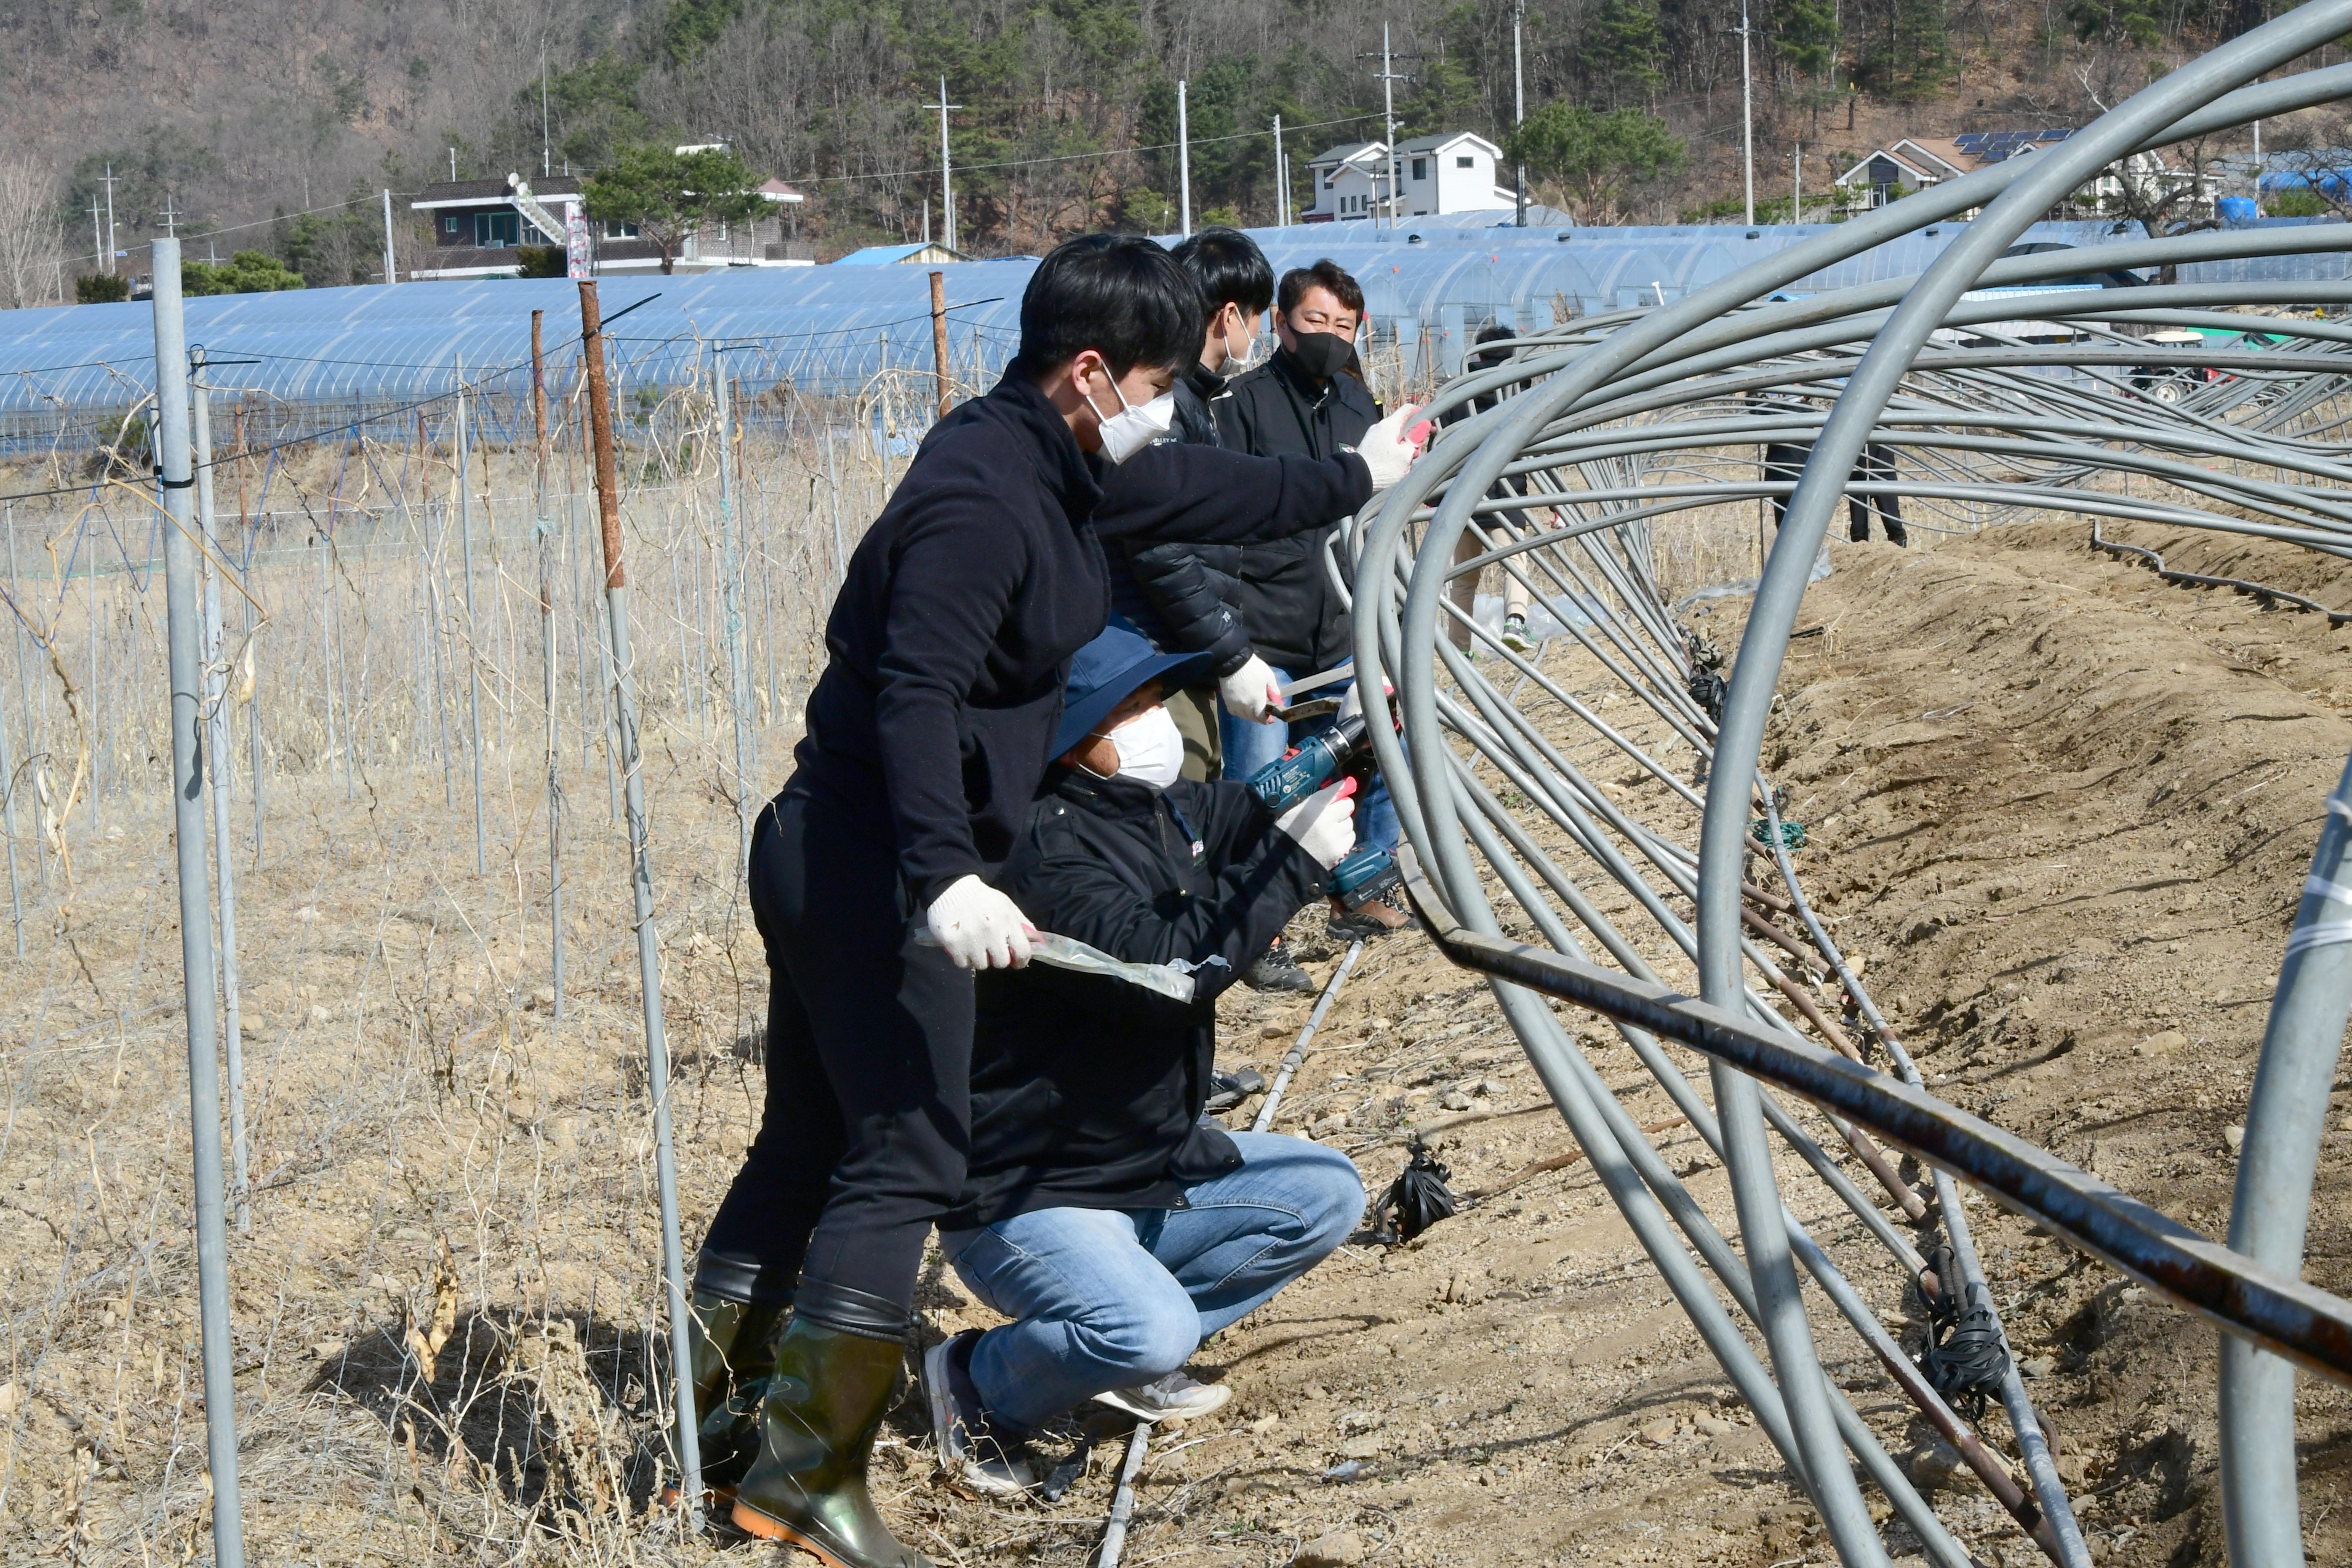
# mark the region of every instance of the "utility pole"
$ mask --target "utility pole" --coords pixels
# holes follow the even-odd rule
[[[1286,162],[1283,152],[1281,116],[1277,113],[1273,117],[1274,164],[1277,185],[1276,191],[1277,204],[1276,217],[1278,227],[1289,225],[1289,195]]]
[[[106,241],[105,245],[107,271],[110,275],[116,271],[114,264],[117,251],[117,238],[112,186],[115,181],[108,163],[104,178],[106,189]]]
[[[1752,78],[1750,50],[1750,27],[1747,0],[1742,0],[1739,34],[1741,40],[1742,75],[1743,153],[1745,193],[1745,222],[1749,227],[1755,224],[1752,94]]]
[[[457,179],[457,167],[456,150],[452,145],[448,150],[450,171],[450,179],[453,184]]]
[[[91,212],[93,229],[94,258],[107,274],[111,275],[112,268],[110,248],[107,245],[99,210],[99,199],[94,194],[91,199]]]
[[[167,237],[176,237],[175,216],[172,205],[172,195],[167,187],[166,205],[163,215]]]
[[[1515,0],[1513,27],[1515,108],[1514,122],[1515,133],[1523,126],[1525,117],[1522,38],[1524,16],[1524,0]],[[1515,156],[1516,200],[1516,226],[1526,227],[1528,202],[1526,169],[1523,157]]]
[[[1799,141],[1795,144],[1792,158],[1793,174],[1791,224],[1801,224],[1801,191],[1802,143]]]
[[[383,260],[385,284],[390,285],[396,281],[393,221],[389,190],[385,187],[383,192]]]
[[[1188,238],[1192,231],[1189,162],[1189,133],[1187,82],[1180,79],[1178,85],[1181,233]]]
[[[1412,75],[1396,73],[1392,70],[1393,53],[1391,49],[1390,26],[1383,22],[1383,46],[1379,57],[1382,68],[1377,79],[1382,82],[1384,100],[1385,161],[1389,174],[1388,193],[1385,206],[1390,226],[1394,226],[1395,208],[1401,184],[1401,163],[1396,151],[1393,107],[1393,84],[1398,80],[1410,81],[1415,79]],[[1375,199],[1378,204],[1378,185],[1375,182]],[[1376,205],[1376,222],[1381,208]]]
[[[548,78],[544,37],[542,37],[541,48],[542,117],[542,177],[551,174],[551,150]]]
[[[957,250],[957,231],[951,184],[949,112],[962,106],[948,103],[944,74],[940,77],[940,99],[938,103],[921,107],[939,110],[940,119],[941,188],[942,192],[942,242],[950,251]]]

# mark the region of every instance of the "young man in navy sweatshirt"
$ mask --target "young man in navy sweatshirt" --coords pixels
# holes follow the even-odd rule
[[[1299,910],[1321,898],[1328,871],[1355,845],[1349,784],[1334,785],[1276,816],[1243,784],[1181,779],[1181,737],[1160,696],[1198,678],[1211,653],[1158,653],[1138,631],[1116,622],[1074,660],[1054,768],[997,881],[1039,925],[1124,960],[1189,969],[1195,994],[1181,1005],[1129,982],[1039,965],[981,977],[971,1076],[972,1136],[963,1201],[941,1223],[941,1247],[968,1287],[1015,1323],[959,1336],[929,1352],[924,1370],[942,1463],[971,1486],[1008,1494],[1034,1479],[1017,1455],[1020,1439],[1045,1419],[1091,1398],[1148,1419],[1207,1413],[1226,1403],[1228,1390],[1194,1382],[1181,1371],[1204,1337],[1260,1306],[1336,1247],[1360,1220],[1366,1196],[1352,1162],[1294,1136],[1227,1131],[1203,1116],[1214,1058],[1216,997]]]

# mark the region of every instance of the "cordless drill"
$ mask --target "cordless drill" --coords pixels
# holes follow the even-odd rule
[[[1362,715],[1351,714],[1340,719],[1332,728],[1311,735],[1249,779],[1249,786],[1273,813],[1280,814],[1339,778],[1355,777],[1360,796],[1378,780],[1377,763]],[[1376,846],[1360,845],[1333,868],[1326,884],[1330,895],[1350,912],[1400,887],[1402,879],[1391,853]]]

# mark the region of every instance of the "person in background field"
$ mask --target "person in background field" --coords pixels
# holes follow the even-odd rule
[[[1145,538],[1271,539],[1363,502],[1409,467],[1411,447],[1386,429],[1338,463],[1265,462],[1208,447],[1154,444],[1171,416],[1171,382],[1197,357],[1203,324],[1196,289],[1164,250],[1142,238],[1095,235],[1060,246],[1034,271],[1022,300],[1020,353],[995,388],[940,418],[851,559],[827,622],[828,664],[811,695],[793,778],[758,816],[748,871],[751,902],[771,966],[764,1114],[756,1141],[704,1236],[687,1327],[710,1488],[748,1533],[807,1548],[835,1568],[928,1568],[928,1560],[895,1541],[866,1489],[866,1464],[897,1377],[924,1241],[965,1186],[974,971],[1024,963],[1033,926],[991,879],[1012,847],[1052,756],[1070,657],[1103,629],[1108,600],[1097,508],[1112,467],[1142,466],[1115,531]]]
[[[1284,274],[1277,291],[1275,328],[1278,347],[1267,363],[1234,379],[1214,406],[1226,446],[1261,455],[1290,454],[1327,458],[1351,448],[1381,416],[1361,376],[1356,341],[1363,321],[1364,295],[1354,279],[1328,258]],[[1331,581],[1327,552],[1334,527],[1243,548],[1240,574],[1244,626],[1253,644],[1284,685],[1351,665],[1351,632],[1345,602]],[[1294,738],[1285,727],[1246,725],[1228,717],[1223,728],[1225,778],[1245,780],[1282,755]],[[1375,937],[1412,924],[1412,918],[1391,905],[1375,900],[1351,914],[1333,913],[1329,929],[1335,941]],[[1384,787],[1376,787],[1365,803],[1362,837],[1368,843],[1393,850],[1398,841],[1398,821]],[[1301,728],[1300,737],[1332,721],[1327,719]]]
[[[1185,741],[1184,777],[1202,782],[1217,776],[1221,769],[1220,706],[1238,721],[1265,725],[1279,698],[1270,668],[1254,651],[1242,621],[1239,544],[1189,542],[1131,542],[1108,552],[1114,608],[1164,650],[1209,653],[1206,678],[1168,695],[1167,706]],[[1211,404],[1223,394],[1227,375],[1243,370],[1274,297],[1274,273],[1254,240],[1232,228],[1212,227],[1196,232],[1171,252],[1202,291],[1208,324],[1199,358],[1174,383],[1175,412],[1170,436],[1184,443],[1221,444]],[[1115,477],[1105,505],[1116,504],[1121,489]]]
[[[1887,542],[1899,547],[1907,547],[1907,532],[1901,515],[1899,496],[1892,494],[1867,496],[1848,491],[1849,537],[1852,542],[1866,542],[1870,536],[1870,519],[1875,511]],[[1767,442],[1762,448],[1761,477],[1768,482],[1797,483],[1813,450],[1811,429],[1804,439]],[[1874,443],[1866,445],[1858,456],[1850,477],[1853,482],[1895,482],[1899,477],[1893,447]],[[1794,392],[1759,392],[1748,395],[1748,407],[1782,416],[1813,414],[1812,405]],[[1775,531],[1783,523],[1790,493],[1776,493],[1769,498]]]
[[[1534,529],[1554,527],[1558,515],[1548,507],[1475,517],[1457,542],[1454,563],[1458,566]],[[1527,613],[1531,598],[1525,577],[1531,569],[1523,554],[1503,572],[1505,605],[1499,637],[1504,647],[1521,655],[1531,654],[1538,645],[1528,630]],[[1446,634],[1455,647],[1478,657],[1468,623],[1475,611],[1479,575],[1465,574],[1448,582],[1448,595],[1464,618],[1446,617]],[[1493,369],[1509,362],[1509,353],[1483,346],[1514,339],[1513,330],[1490,321],[1479,330],[1475,342],[1481,347],[1470,356],[1466,369],[1475,372]],[[1499,395],[1486,392],[1441,416],[1441,424],[1451,425],[1496,406]],[[1488,500],[1524,493],[1525,480],[1504,479],[1490,489]]]
[[[1116,622],[1073,660],[1055,764],[998,882],[1041,925],[1130,962],[1191,965],[1194,999],[1181,1004],[1121,980],[1038,966],[980,978],[971,1078],[972,1145],[963,1201],[941,1223],[940,1247],[968,1288],[1013,1323],[956,1335],[926,1354],[923,1378],[941,1462],[951,1477],[988,1495],[1013,1495],[1034,1482],[1021,1444],[1040,1423],[1090,1399],[1146,1420],[1205,1416],[1229,1401],[1229,1389],[1195,1381],[1181,1370],[1205,1337],[1255,1310],[1334,1250],[1357,1226],[1366,1204],[1360,1176],[1347,1156],[1293,1136],[1228,1131],[1204,1116],[1220,992],[1296,911],[1321,895],[1328,871],[1354,846],[1349,783],[1332,785],[1276,816],[1246,785],[1181,779],[1177,729],[1160,695],[1197,678],[1209,655],[1162,652]]]

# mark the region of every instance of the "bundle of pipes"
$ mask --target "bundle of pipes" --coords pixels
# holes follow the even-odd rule
[[[1937,1564],[1964,1568],[1970,1557],[1823,1370],[1796,1275],[1800,1266],[1912,1403],[2055,1563],[2083,1568],[2091,1558],[2013,1358],[1990,1357],[2029,1486],[2022,1488],[1879,1321],[1847,1272],[1784,1200],[1766,1142],[1768,1127],[1929,1299],[2000,1333],[1955,1179],[1965,1180],[2212,1321],[2224,1331],[2221,1419],[2231,1552],[2239,1563],[2300,1563],[2292,1382],[2295,1364],[2352,1383],[2352,1305],[2296,1279],[2329,1079],[2352,1001],[2352,769],[2335,798],[2283,971],[2250,1116],[2230,1247],[2209,1242],[2043,1151],[1938,1100],[1806,900],[1759,754],[1783,657],[1831,516],[1843,496],[1898,497],[1956,528],[2038,510],[2199,528],[2352,556],[2352,446],[2343,429],[2352,326],[2313,318],[2307,307],[2352,305],[2345,286],[2177,285],[1979,296],[2077,274],[2081,255],[2000,256],[2026,225],[2112,162],[2138,152],[2352,94],[2352,66],[2259,79],[2352,26],[2352,0],[2322,0],[2259,27],[2163,79],[2058,147],[1927,190],[1776,254],[1664,308],[1591,318],[1493,347],[1509,358],[1449,383],[1431,411],[1457,416],[1422,464],[1340,542],[1354,554],[1356,658],[1369,703],[1384,678],[1397,693],[1402,734],[1374,737],[1418,863],[1409,885],[1446,954],[1489,973],[1498,1003],[1604,1187],[1816,1507],[1845,1563],[1888,1561],[1848,1454]],[[1677,513],[1772,499],[1786,510],[1720,700],[1693,696],[1694,643],[1658,584],[1653,525]],[[1735,1247],[1643,1134],[1544,994],[1601,1012],[1727,1166],[1740,1233]],[[1976,209],[1984,212],[1922,277],[1777,300],[1789,282],[1895,236]],[[1452,589],[1489,568],[1515,577],[1575,642],[1526,658],[1464,612]],[[2222,231],[2103,247],[2101,267],[2151,268],[2270,254],[2283,236]],[[1867,1174],[1854,1179],[1767,1086],[1807,1099]],[[1804,446],[1801,479],[1759,477],[1758,445]],[[1881,1137],[1933,1168],[1932,1210],[1894,1168]],[[2266,333],[2270,346],[2183,346],[2181,328]],[[1687,1045],[1709,1059],[1711,1106],[1661,1043]],[[1841,1026],[1810,988],[1833,975],[1854,1009]],[[1637,718],[1612,724],[1596,688],[1631,695]],[[1903,1228],[1933,1220],[1951,1259],[1937,1279],[1932,1237]],[[1613,785],[1595,777],[1594,753],[1639,770]],[[1779,890],[1747,879],[1758,848],[1769,850]],[[1760,1355],[1716,1289],[1762,1332]],[[1680,750],[1706,783],[1694,788],[1666,754]],[[2303,319],[2235,310],[2305,306]],[[1695,976],[1696,1001],[1661,977]],[[1901,460],[1855,467],[1875,447]]]

